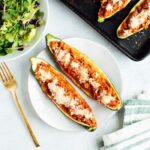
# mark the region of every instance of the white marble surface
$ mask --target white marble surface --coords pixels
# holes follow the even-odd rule
[[[40,142],[41,146],[39,150],[91,150],[98,150],[99,148],[98,144],[100,141],[102,135],[109,132],[114,131],[121,127],[122,114],[120,113],[111,118],[107,125],[103,129],[99,129],[92,133],[87,132],[81,133],[73,133],[63,132],[52,128],[39,119],[39,118],[35,113],[30,103],[27,90],[27,75],[30,68],[28,58],[35,55],[45,47],[44,36],[43,38],[36,48],[29,54],[24,57],[9,63],[9,65],[18,81],[18,96],[21,102],[36,134]],[[49,25],[47,31],[61,38],[78,37],[87,38],[102,44],[109,49],[111,53],[115,56],[119,63],[122,75],[123,83],[123,99],[129,98],[133,96],[139,92],[144,89],[150,89],[150,56],[143,60],[139,62],[135,62],[126,57],[108,42],[92,28],[69,9],[57,0],[49,0],[50,14],[49,21]],[[5,90],[0,83],[0,150],[31,150],[35,149],[34,145],[16,108],[13,102],[10,94]]]

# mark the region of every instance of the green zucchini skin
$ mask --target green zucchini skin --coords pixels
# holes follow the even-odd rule
[[[101,23],[105,21],[105,19],[104,18],[98,17],[98,22]]]
[[[120,105],[118,105],[118,106],[114,108],[110,107],[107,105],[104,106],[111,110],[116,111],[120,110],[123,105],[121,98],[118,93],[116,89],[115,88],[115,87],[110,81],[107,77],[106,75],[105,75],[107,79],[108,80],[115,91],[120,101]],[[50,47],[49,46],[49,42],[54,41],[60,41],[62,40],[50,34],[47,34],[46,37],[46,44],[51,53],[53,54],[53,53]],[[82,91],[82,88],[81,89]]]
[[[63,110],[59,105],[59,103],[58,105],[55,101],[51,100],[62,113],[67,117],[78,124],[81,125],[89,131],[91,132],[95,130],[96,130],[97,127],[95,126],[96,127],[92,127],[82,122],[80,122],[71,117],[71,116],[64,111]],[[35,63],[37,60],[45,63],[48,64],[45,60],[37,58],[38,57],[31,57],[30,60],[30,62],[32,66],[32,70],[35,76],[35,72],[33,68],[33,67],[35,64]],[[41,87],[41,85],[38,79],[36,78],[38,82],[40,85]],[[55,70],[56,69],[51,66],[56,72],[59,72]],[[47,94],[46,93],[47,97],[49,97],[51,99]],[[43,91],[42,87],[41,88]],[[44,90],[43,92],[45,93]]]

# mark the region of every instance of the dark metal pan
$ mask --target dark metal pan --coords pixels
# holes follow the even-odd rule
[[[100,6],[100,0],[60,0],[68,6],[75,12],[80,16],[95,29],[103,36],[121,51],[125,54],[132,59],[137,61],[141,60],[149,54],[150,50],[150,28],[144,31],[142,31],[130,37],[125,39],[121,39],[117,38],[116,33],[117,28],[128,14],[131,9],[138,1],[139,0],[132,0],[128,6],[124,9],[115,15],[111,18],[106,20],[102,23],[98,23],[97,20],[97,16],[98,10]]]

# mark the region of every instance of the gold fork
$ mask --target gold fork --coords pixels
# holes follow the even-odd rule
[[[8,67],[5,63],[0,63],[0,76],[4,85],[6,89],[12,93],[13,99],[14,99],[20,113],[26,125],[33,140],[33,143],[34,141],[36,147],[40,146],[38,141],[33,131],[27,118],[19,101],[17,97],[16,91],[17,87],[17,83],[11,72]]]

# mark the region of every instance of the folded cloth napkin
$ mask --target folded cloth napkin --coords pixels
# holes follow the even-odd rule
[[[102,136],[102,138],[104,146],[99,149],[102,150],[150,150],[150,92],[145,91],[138,95],[136,99],[129,100],[125,101],[124,111],[124,115],[123,128],[115,132],[105,135]]]
[[[128,126],[126,125],[131,125],[133,123],[146,119],[150,118],[150,92],[146,91],[143,92],[136,96],[138,97],[135,99],[125,101],[124,110],[124,118],[123,127]]]

